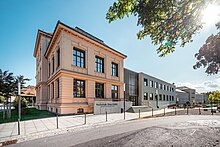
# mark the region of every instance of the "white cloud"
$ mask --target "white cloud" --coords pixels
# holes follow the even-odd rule
[[[187,86],[187,87],[196,89],[196,91],[200,93],[202,92],[206,92],[220,90],[220,78],[218,78],[214,80],[205,81],[201,83],[189,83],[191,82],[178,83],[176,84],[177,88],[179,86]]]

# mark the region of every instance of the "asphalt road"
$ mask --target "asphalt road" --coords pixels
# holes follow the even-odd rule
[[[220,116],[195,115],[180,115],[178,116],[173,116],[154,118],[143,119],[137,120],[129,121],[119,124],[100,127],[84,130],[43,138],[26,142],[19,143],[11,146],[19,146],[24,147],[29,146],[33,147],[38,146],[58,147],[71,146],[78,146],[82,147],[89,146],[150,146],[220,146],[219,142],[220,140]]]

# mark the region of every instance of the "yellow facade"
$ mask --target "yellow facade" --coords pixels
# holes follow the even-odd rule
[[[118,86],[118,100],[122,100],[124,97],[124,60],[126,56],[109,47],[101,41],[79,30],[70,27],[60,22],[58,22],[53,34],[50,34],[39,30],[38,32],[34,54],[36,58],[36,97],[37,101],[36,102],[39,109],[45,109],[62,114],[78,113],[78,109],[82,108],[85,113],[93,113],[94,107],[94,101],[105,100],[112,101],[112,85]],[[74,79],[81,80],[85,82],[85,97],[78,98],[74,96]],[[78,49],[83,52],[85,56],[84,67],[75,66],[73,60],[73,49]],[[95,91],[95,84],[96,82],[104,84],[104,96],[101,98],[96,98]],[[104,61],[104,72],[96,72],[96,57],[101,57]],[[118,68],[118,76],[112,76],[112,63],[116,63]]]

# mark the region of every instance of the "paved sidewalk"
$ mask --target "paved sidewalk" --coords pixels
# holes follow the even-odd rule
[[[57,124],[56,117],[52,117],[48,118],[25,121],[20,122],[21,131],[21,135],[18,135],[18,126],[17,122],[10,123],[0,124],[0,142],[2,142],[10,140],[18,140],[18,142],[26,141],[44,137],[48,136],[52,136],[56,134],[62,134],[67,132],[78,131],[90,128],[94,128],[107,125],[111,125],[119,123],[122,123],[129,120],[137,119],[139,118],[139,114],[140,113],[126,113],[126,118],[124,121],[124,114],[122,113],[116,113],[112,114],[108,114],[107,117],[107,123],[106,120],[106,116],[105,114],[99,115],[87,114],[86,117],[86,125],[85,122],[85,115],[60,116],[58,119],[58,124],[59,128],[57,130]],[[143,117],[151,116],[152,112],[148,112],[143,112],[140,116]],[[155,111],[153,113],[155,115],[164,113],[164,109]],[[165,109],[166,113],[176,111],[173,109]],[[177,111],[182,110],[184,109],[177,109]]]

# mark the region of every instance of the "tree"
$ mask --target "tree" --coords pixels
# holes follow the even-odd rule
[[[211,2],[207,0],[150,0],[119,0],[113,3],[110,7],[106,15],[106,18],[110,23],[118,19],[123,19],[126,15],[128,18],[131,14],[138,17],[137,25],[143,27],[137,34],[138,39],[142,39],[148,35],[151,39],[152,43],[155,45],[159,45],[157,52],[161,58],[168,54],[175,51],[175,46],[179,45],[183,47],[188,43],[193,41],[192,37],[202,29],[203,25],[202,19],[203,15],[202,12],[208,5]],[[212,48],[210,45],[210,49],[214,49],[214,52],[209,54],[212,57],[210,58],[202,53],[206,52],[203,50],[196,54],[196,58],[199,60],[194,67],[194,69],[200,68],[202,65],[207,68],[206,73],[211,74],[211,73],[216,74],[219,68],[219,57],[216,61],[216,54],[220,55],[219,54],[219,37],[209,37],[210,41],[214,38],[218,38],[212,42]],[[212,0],[212,4],[213,3],[219,4],[219,0]],[[220,22],[216,25],[219,30]]]
[[[5,104],[6,106],[6,114],[7,118],[10,118],[11,110],[11,106],[10,104],[12,103],[9,103],[9,99],[10,99],[12,95],[16,95],[17,94],[18,86],[18,80],[19,82],[20,80],[22,87],[24,83],[25,85],[25,81],[31,80],[23,77],[25,76],[20,75],[20,76],[15,77],[12,72],[6,71],[2,71],[0,68],[0,96],[3,96],[6,101],[6,104],[5,103],[4,106],[5,109]],[[3,117],[5,117],[4,115]]]
[[[215,102],[215,103],[220,101],[220,92],[219,91],[215,91],[213,94],[209,94],[209,99],[208,97],[209,102]]]

